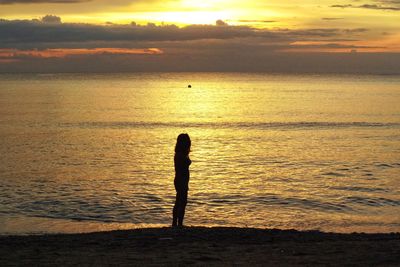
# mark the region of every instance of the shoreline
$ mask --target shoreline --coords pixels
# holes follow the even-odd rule
[[[141,228],[128,230],[75,234],[54,234],[23,236],[0,236],[0,266],[16,266],[27,265],[54,266],[91,265],[102,266],[115,265],[120,266],[155,265],[250,265],[292,266],[309,265],[340,266],[344,265],[369,266],[400,266],[400,233],[373,234],[361,233],[328,233],[316,231],[306,231],[250,228],[220,227],[192,227],[176,228],[164,227],[162,228]]]

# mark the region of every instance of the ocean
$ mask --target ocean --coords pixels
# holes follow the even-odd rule
[[[125,73],[121,74],[0,74],[0,234],[71,233],[170,225],[175,196],[173,156],[176,137],[181,133],[188,133],[192,140],[189,199],[184,224],[199,226],[227,226],[347,232],[400,232],[400,76],[380,75],[338,75],[238,73]]]

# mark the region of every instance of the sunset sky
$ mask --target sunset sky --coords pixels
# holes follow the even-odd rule
[[[95,72],[116,71],[246,71],[311,72],[400,73],[400,0],[306,0],[302,1],[210,0],[195,1],[191,0],[117,0],[113,1],[99,0],[0,0],[0,72],[50,72],[91,71]]]

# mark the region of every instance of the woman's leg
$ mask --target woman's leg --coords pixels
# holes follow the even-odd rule
[[[187,198],[188,192],[186,191],[182,191],[177,194],[179,194],[179,198],[178,215],[178,224],[179,226],[183,226],[183,222],[185,213],[185,209],[187,202]]]
[[[178,220],[179,206],[179,194],[177,191],[176,196],[176,200],[173,208],[173,212],[172,227],[173,227],[177,226]]]

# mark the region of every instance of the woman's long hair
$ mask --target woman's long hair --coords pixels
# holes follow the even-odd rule
[[[190,151],[191,143],[191,142],[190,138],[188,134],[182,133],[177,138],[177,140],[175,148],[175,153],[181,153],[185,155],[188,155]]]

